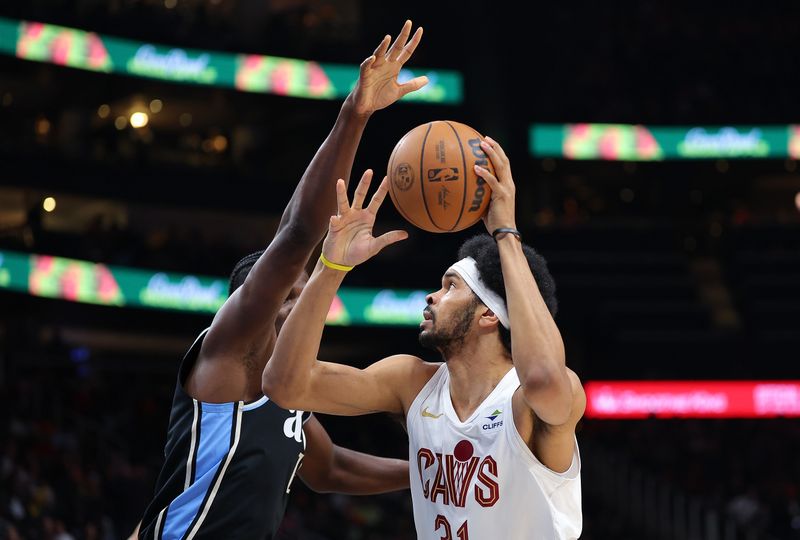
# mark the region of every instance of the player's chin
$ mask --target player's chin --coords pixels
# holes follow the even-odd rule
[[[420,331],[418,335],[418,341],[420,345],[426,348],[433,349],[435,350],[437,347],[437,341],[434,332],[431,328],[420,328]]]

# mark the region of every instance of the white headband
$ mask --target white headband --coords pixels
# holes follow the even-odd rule
[[[506,329],[510,329],[506,304],[498,294],[488,288],[484,283],[477,268],[476,261],[471,257],[467,257],[452,265],[449,269],[457,273],[467,284],[478,298],[490,309],[494,312],[500,322]]]

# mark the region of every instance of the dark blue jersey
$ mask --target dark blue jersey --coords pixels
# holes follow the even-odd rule
[[[165,450],[165,460],[158,478],[154,496],[143,517],[139,538],[143,540],[204,539],[271,539],[278,529],[285,510],[291,483],[301,463],[305,446],[303,423],[310,417],[309,413],[281,409],[265,396],[254,402],[207,403],[194,399],[184,391],[184,383],[196,360],[205,332],[196,340],[182,361],[174,395]]]

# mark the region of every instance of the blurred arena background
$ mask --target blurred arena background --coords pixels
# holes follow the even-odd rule
[[[113,539],[126,537],[140,518],[159,468],[178,360],[224,297],[224,279],[240,256],[266,246],[297,180],[332,124],[356,66],[387,31],[394,36],[407,17],[426,32],[409,68],[433,81],[423,101],[396,104],[372,117],[357,157],[354,174],[368,167],[384,172],[393,145],[408,129],[435,118],[462,121],[501,141],[511,159],[518,191],[518,223],[527,241],[546,256],[558,285],[561,308],[557,320],[566,340],[568,363],[588,386],[591,406],[580,426],[586,539],[786,540],[800,538],[800,178],[800,5],[795,2],[566,2],[531,6],[509,2],[374,2],[362,0],[31,0],[0,4],[0,539]],[[434,235],[419,231],[348,277],[339,304],[333,306],[320,357],[361,366],[390,353],[411,352],[436,360],[415,341],[423,291],[433,290],[463,239],[482,230],[476,227],[462,234]],[[283,528],[283,539],[411,540],[414,532],[409,493],[363,498],[314,494],[296,482]],[[323,418],[334,439],[364,451],[406,458],[408,445],[402,427],[387,417]],[[384,230],[405,225],[389,203],[378,220]]]

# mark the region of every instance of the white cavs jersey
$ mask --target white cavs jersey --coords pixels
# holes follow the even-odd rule
[[[538,461],[517,431],[513,420],[512,396],[520,384],[515,368],[511,368],[498,385],[465,422],[459,420],[451,403],[448,367],[444,363],[417,396],[408,411],[407,422],[410,450],[410,479],[417,537],[422,540],[562,540],[579,538],[582,527],[580,470],[580,458],[576,443],[572,463],[565,473],[556,473]]]

